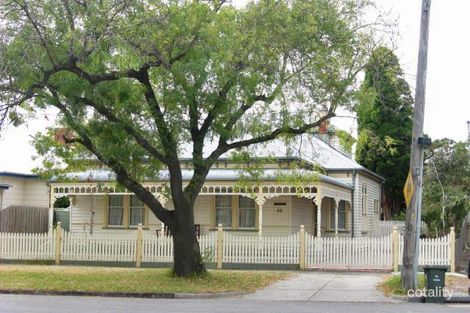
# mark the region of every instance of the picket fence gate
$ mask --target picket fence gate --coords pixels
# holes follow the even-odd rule
[[[358,237],[354,238],[346,237],[315,237],[307,233],[306,244],[306,267],[326,268],[367,269],[392,269],[392,235],[381,237]]]
[[[298,233],[283,236],[245,235],[224,231],[220,225],[217,231],[199,237],[198,239],[203,260],[208,263],[214,263],[217,268],[222,268],[224,264],[239,264],[264,265],[268,264],[281,265],[292,265],[299,269],[313,268],[336,269],[378,269],[397,270],[402,261],[403,249],[403,237],[395,228],[392,234],[380,237],[316,237],[305,232],[302,225]],[[173,259],[173,240],[171,236],[158,236],[143,233],[141,224],[135,232],[118,235],[100,234],[92,235],[69,233],[62,230],[60,224],[53,232],[44,234],[0,233],[0,262],[4,260],[55,260],[56,265],[62,262],[120,262],[135,263],[135,267],[141,267],[143,263],[171,263]],[[453,227],[449,235],[439,238],[420,239],[420,265],[447,265],[455,272],[455,232]]]

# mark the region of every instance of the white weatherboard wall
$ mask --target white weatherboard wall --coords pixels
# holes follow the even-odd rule
[[[24,182],[24,189],[23,204],[24,206],[39,207],[49,207],[49,200],[50,202],[49,195],[50,189],[47,183],[44,181],[28,178]]]
[[[362,235],[367,235],[372,232],[374,224],[379,221],[379,215],[374,212],[374,201],[377,200],[380,207],[380,196],[381,198],[380,184],[362,173],[358,173],[358,178],[359,184],[357,189],[359,193],[358,198],[356,204],[359,214],[359,220],[357,221],[361,223],[360,228]],[[366,183],[367,189],[367,210],[368,224],[365,230],[362,224],[362,209],[361,205],[362,193],[362,188]]]
[[[0,183],[11,185],[8,189],[4,190],[0,209],[3,209],[9,206],[20,206],[43,207],[49,207],[49,190],[47,182],[34,178],[28,178],[4,176],[0,176]]]
[[[298,229],[292,230],[290,226],[292,217],[291,215],[292,207],[291,200],[289,196],[280,196],[272,199],[267,200],[263,207],[262,216],[263,214],[262,227],[263,233],[268,234],[274,234],[278,235],[283,234],[287,234],[298,231]]]
[[[23,201],[24,179],[15,177],[11,177],[1,176],[0,179],[0,183],[10,185],[9,189],[3,191],[3,197],[1,210],[2,209],[12,205],[22,205]]]
[[[297,232],[300,226],[304,225],[306,232],[314,233],[314,223],[313,217],[316,212],[313,208],[313,203],[311,199],[293,196],[292,198],[292,222],[291,226],[293,232]]]
[[[380,215],[374,212],[374,200],[379,200],[379,214],[380,212],[381,186],[379,182],[372,178],[368,175],[361,171],[356,171],[355,181],[352,172],[332,172],[327,174],[330,176],[348,183],[355,185],[355,189],[353,193],[354,201],[354,206],[353,210],[354,218],[354,236],[370,236],[371,231],[380,218]],[[368,221],[368,230],[363,233],[362,216],[362,188],[365,183],[367,185],[368,193],[367,201]]]
[[[75,202],[70,209],[70,232],[75,233],[89,233],[90,230],[92,211],[96,212],[94,213],[93,233],[105,233],[110,234],[114,233],[118,234],[128,232],[135,231],[135,227],[124,228],[114,227],[108,227],[105,224],[105,218],[107,213],[106,200],[106,196],[75,196]],[[201,232],[206,233],[212,228],[210,219],[211,197],[209,196],[201,196],[196,200],[195,207],[195,223],[201,225]],[[157,230],[161,230],[162,223],[157,218],[149,209],[148,212],[148,226],[145,231],[153,233]],[[174,206],[170,200],[167,204],[167,208],[171,210]]]

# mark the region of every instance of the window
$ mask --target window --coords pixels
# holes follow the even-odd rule
[[[120,195],[110,195],[109,198],[109,206],[108,225],[113,226],[123,226],[123,219],[124,203],[123,199],[124,197]]]
[[[362,188],[361,208],[362,210],[362,232],[366,234],[369,230],[369,226],[368,209],[368,196],[367,194],[368,192],[366,183],[363,183]]]
[[[131,195],[130,197],[129,216],[129,225],[132,226],[137,226],[139,223],[144,224],[144,210],[145,208],[143,202],[138,199],[135,195]]]
[[[362,211],[362,215],[365,216],[367,215],[367,185],[365,184],[363,184],[362,189],[362,198],[361,203]]]
[[[345,201],[341,200],[338,204],[338,229],[341,230],[346,230],[346,210]],[[335,228],[335,208],[333,205],[330,209],[330,223],[329,228],[332,230],[336,229]]]
[[[215,198],[216,220],[216,225],[220,224],[224,227],[231,227],[232,225],[232,209],[231,196],[229,195],[217,195]]]
[[[239,227],[242,228],[254,228],[255,226],[255,203],[254,199],[251,199],[247,197],[239,196]]]
[[[379,212],[379,202],[378,200],[374,200],[374,211],[377,215]]]
[[[345,201],[341,201],[339,202],[338,211],[338,229],[345,230],[346,228],[346,210]]]

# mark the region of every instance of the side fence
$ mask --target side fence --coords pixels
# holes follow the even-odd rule
[[[48,230],[48,224],[49,208],[13,206],[10,206],[0,211],[0,232],[9,233],[46,233]]]
[[[402,260],[403,238],[395,227],[391,235],[380,237],[316,237],[305,232],[303,225],[297,234],[279,236],[240,235],[224,231],[220,225],[217,231],[198,237],[203,260],[208,263],[214,263],[218,269],[225,267],[248,267],[255,265],[298,268],[351,269],[384,269],[397,271]],[[137,267],[141,267],[143,263],[171,263],[173,259],[173,241],[171,236],[157,236],[144,233],[140,224],[135,233],[116,235],[101,234],[89,235],[70,233],[63,231],[59,223],[56,229],[51,234],[34,234],[0,233],[0,260],[54,260],[57,265],[63,262],[120,262],[124,264],[133,264]],[[452,227],[450,235],[433,239],[420,239],[420,265],[449,265],[452,272],[455,271],[455,233]]]
[[[377,237],[386,236],[392,233],[393,230],[396,226],[399,233],[404,234],[405,230],[405,222],[403,221],[387,220],[389,221],[378,221],[378,222],[374,224],[374,226],[371,231],[372,232],[372,236]]]

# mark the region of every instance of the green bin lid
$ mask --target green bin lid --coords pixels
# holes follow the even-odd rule
[[[424,271],[433,270],[443,270],[447,271],[448,267],[449,266],[443,265],[426,265],[424,266],[423,267]]]

